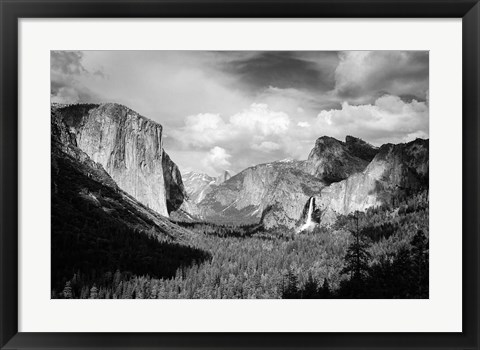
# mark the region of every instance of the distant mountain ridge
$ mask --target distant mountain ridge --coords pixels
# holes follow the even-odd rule
[[[310,198],[314,198],[315,213],[316,219],[324,225],[332,224],[338,214],[347,214],[355,210],[364,210],[372,206],[377,206],[387,202],[400,191],[417,191],[428,187],[428,140],[418,139],[409,143],[395,145],[387,144],[377,148],[360,139],[350,136],[343,142],[324,135],[317,140],[307,159],[302,161],[285,160],[262,164],[247,168],[220,185],[209,189],[195,207],[196,213],[204,220],[223,223],[256,223],[260,221],[267,229],[279,226],[290,228],[297,227],[305,217],[305,209]]]
[[[227,170],[225,170],[215,178],[206,174],[193,172],[193,171],[182,174],[183,183],[189,200],[192,204],[197,204],[203,200],[208,192],[210,191],[212,186],[217,186],[226,181],[232,177],[231,173]]]
[[[216,177],[193,172],[183,173],[170,158],[163,148],[163,130],[161,125],[150,120],[121,104],[52,105],[52,131],[56,136],[53,142],[65,153],[88,165],[89,174],[109,187],[125,191],[130,199],[166,217],[171,216],[176,220],[203,221],[231,224],[243,224],[262,223],[267,230],[278,226],[297,228],[305,223],[307,209],[313,208],[315,220],[325,226],[334,223],[338,215],[345,215],[357,210],[361,211],[390,202],[397,197],[428,189],[429,148],[427,140],[418,139],[407,143],[373,146],[358,138],[348,135],[344,142],[328,136],[318,137],[306,160],[286,159],[249,167],[234,175],[225,170]]]
[[[260,221],[265,211],[276,215],[263,223],[268,227],[273,227],[277,225],[291,226],[291,222],[297,220],[296,216],[300,205],[303,209],[305,201],[312,195],[320,191],[325,185],[321,180],[303,171],[303,161],[278,161],[249,167],[218,186],[212,187],[203,200],[198,203],[198,208],[204,220],[222,223],[256,223]]]

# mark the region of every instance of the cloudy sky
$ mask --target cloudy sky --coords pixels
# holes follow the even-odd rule
[[[306,159],[317,138],[326,134],[343,140],[347,134],[359,137],[375,145],[410,141],[418,137],[428,138],[429,117],[428,96],[428,52],[408,51],[279,52],[267,51],[212,52],[196,51],[59,51],[51,53],[51,102],[67,103],[90,102],[118,102],[163,125],[164,147],[183,172],[191,170],[216,175],[226,168],[236,173],[251,165],[287,158]]]

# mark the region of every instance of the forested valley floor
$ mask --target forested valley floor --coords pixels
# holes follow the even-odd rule
[[[424,191],[392,201],[395,205],[385,205],[339,218],[334,226],[328,228],[316,227],[312,232],[296,234],[293,230],[281,229],[266,231],[259,225],[239,226],[217,225],[206,223],[177,223],[197,233],[189,248],[161,241],[138,232],[115,226],[114,221],[105,221],[104,217],[78,216],[75,223],[68,225],[60,218],[52,218],[52,265],[52,298],[271,298],[428,298],[428,235],[428,192]],[[61,202],[53,205],[68,205]]]

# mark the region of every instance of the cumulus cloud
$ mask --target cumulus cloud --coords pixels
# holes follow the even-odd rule
[[[379,145],[386,142],[400,142],[409,141],[417,136],[427,137],[428,133],[428,116],[429,110],[426,102],[419,102],[415,100],[408,102],[403,101],[399,96],[385,95],[375,100],[374,104],[356,105],[352,105],[347,102],[343,103],[341,109],[324,110],[318,114],[315,125],[314,130],[318,131],[322,130],[324,134],[343,138],[347,135],[354,135],[374,144]]]
[[[237,142],[243,144],[247,141],[252,140],[260,140],[266,137],[278,136],[287,133],[290,125],[290,118],[286,113],[271,110],[268,105],[254,103],[248,108],[229,117],[226,123],[220,115],[207,113],[192,115],[185,118],[185,123],[183,127],[171,131],[171,135],[181,144],[185,147],[208,148],[217,144]]]
[[[219,173],[229,168],[231,164],[228,159],[232,157],[225,149],[221,147],[216,146],[211,149],[203,160],[203,163],[206,168],[211,170],[210,173]]]
[[[292,124],[290,116],[286,112],[273,110],[266,104],[253,103],[247,108],[230,116],[222,116],[217,114],[205,113],[185,117],[184,126],[165,132],[172,137],[168,144],[173,148],[179,148],[184,151],[190,150],[203,151],[206,155],[207,161],[200,164],[204,171],[212,171],[213,167],[211,162],[212,156],[212,149],[216,149],[215,154],[220,154],[220,149],[229,150],[228,157],[236,161],[232,165],[232,170],[239,171],[246,167],[278,158],[285,158],[288,152],[285,144],[292,129]]]
[[[263,136],[273,135],[277,135],[286,133],[289,127],[290,123],[289,117],[286,113],[282,112],[273,111],[269,109],[268,105],[264,104],[253,103],[248,110],[247,109],[237,114],[233,115],[230,119],[232,126],[240,129],[244,129],[253,132],[260,132]]]
[[[185,122],[185,126],[178,131],[173,130],[172,134],[179,139],[181,143],[195,147],[206,148],[223,141],[228,140],[233,130],[228,127],[228,126],[218,114],[202,113],[201,114],[193,115],[186,117]]]

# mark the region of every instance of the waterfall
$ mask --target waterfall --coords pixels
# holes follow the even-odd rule
[[[298,232],[300,232],[311,228],[314,224],[312,220],[313,209],[314,205],[314,197],[310,197],[309,203],[309,207],[307,216],[306,223],[300,227],[300,228]]]
[[[309,227],[312,222],[313,204],[313,197],[311,197],[309,203],[309,208],[308,213],[307,220],[305,225]]]

